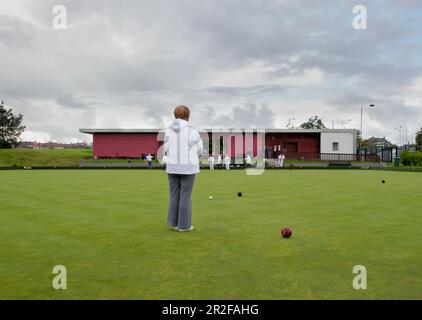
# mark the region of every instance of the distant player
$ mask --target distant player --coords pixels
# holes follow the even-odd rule
[[[152,158],[151,154],[147,153],[149,154],[146,156],[147,165],[150,170],[152,167],[152,162],[153,156]]]
[[[278,145],[277,152],[277,159],[278,157],[282,152],[281,147],[281,145]]]
[[[214,164],[215,160],[213,156],[214,155],[210,155],[208,159],[209,166],[210,170],[214,170]]]
[[[270,158],[270,154],[271,148],[270,150],[269,146],[265,146],[265,158],[268,159]]]
[[[278,157],[279,167],[281,167],[281,169],[284,165],[284,161],[286,157],[285,156],[282,152]]]
[[[222,157],[219,153],[217,160],[217,166],[221,168],[222,166]]]
[[[252,160],[249,154],[245,157],[246,167],[247,168],[251,168],[252,166]]]
[[[231,158],[230,159],[229,155],[225,155],[227,156],[224,158],[225,169],[227,170],[230,170]]]

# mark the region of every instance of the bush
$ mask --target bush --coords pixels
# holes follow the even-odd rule
[[[401,162],[402,164],[406,166],[411,166],[409,165],[416,166],[422,166],[422,152],[416,152],[404,151],[400,154]]]

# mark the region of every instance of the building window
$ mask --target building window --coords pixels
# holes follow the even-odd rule
[[[337,142],[333,142],[332,145],[332,151],[339,151],[339,143]]]

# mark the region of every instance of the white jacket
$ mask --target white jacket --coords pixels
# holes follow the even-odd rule
[[[199,172],[199,158],[203,150],[203,143],[198,131],[194,128],[189,126],[187,121],[180,119],[175,119],[170,126],[170,127],[165,130],[164,147],[168,157],[166,172],[172,174],[195,174]]]

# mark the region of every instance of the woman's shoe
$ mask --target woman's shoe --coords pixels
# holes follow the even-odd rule
[[[184,232],[191,231],[195,228],[192,226],[188,229],[180,229],[176,227],[175,230],[180,232]]]

